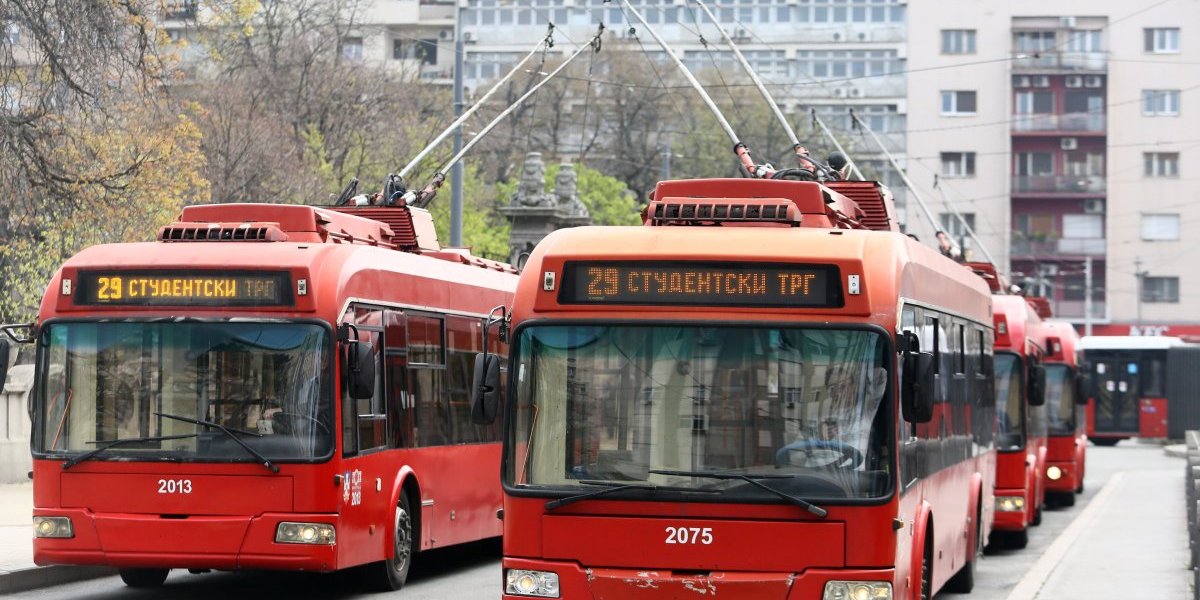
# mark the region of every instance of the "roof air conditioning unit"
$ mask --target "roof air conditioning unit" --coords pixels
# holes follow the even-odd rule
[[[845,97],[847,96],[847,92],[846,88],[835,88],[834,91],[834,95],[838,97]]]
[[[1102,87],[1103,81],[1101,76],[1095,75],[1091,75],[1084,78],[1084,86],[1091,88],[1097,88]]]
[[[450,39],[452,34],[450,30],[444,29],[438,32],[439,39],[445,40]]]
[[[1084,200],[1084,212],[1087,214],[1101,214],[1105,212],[1105,200],[1101,198],[1096,199],[1088,199]]]
[[[1059,18],[1059,23],[1060,27],[1065,28],[1072,28],[1076,27],[1076,17],[1072,16],[1063,16]]]
[[[1033,78],[1033,87],[1049,87],[1050,84],[1048,76],[1037,76]]]
[[[1076,150],[1078,147],[1077,138],[1071,137],[1065,137],[1060,140],[1061,150]]]
[[[734,39],[738,39],[742,40],[749,39],[749,35],[748,31],[744,28],[737,28],[734,33]]]
[[[474,33],[465,30],[462,34],[462,38],[465,43],[471,43],[475,41]]]
[[[1026,76],[1019,76],[1015,78],[1015,87],[1031,87],[1031,81],[1030,77]]]
[[[1069,88],[1078,88],[1083,86],[1083,79],[1081,76],[1075,75],[1073,76],[1067,76],[1065,79],[1065,86]]]
[[[856,87],[850,88],[849,93],[850,97],[859,98],[863,96],[863,89]]]

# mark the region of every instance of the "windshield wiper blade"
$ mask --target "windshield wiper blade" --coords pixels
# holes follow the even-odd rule
[[[544,508],[548,511],[583,500],[620,491],[635,489],[649,491],[669,491],[699,493],[720,493],[720,490],[711,490],[666,486],[643,483],[633,483],[623,484],[615,482],[591,480],[580,480],[581,485],[606,486],[597,490],[553,500],[547,501]]]
[[[229,428],[218,423],[206,420],[202,420],[159,412],[155,412],[154,414],[161,417],[199,425],[220,430],[232,439],[240,446],[260,461],[262,465],[273,473],[277,474],[281,470],[270,459],[248,445],[238,437],[237,433],[259,437],[264,435],[236,428]]]
[[[828,511],[805,500],[764,484],[759,479],[781,479],[790,478],[789,476],[775,475],[751,475],[740,473],[705,471],[656,470],[650,470],[649,473],[654,474],[697,477],[724,480],[741,480],[764,490],[803,508],[818,517],[827,517]]]
[[[191,434],[130,438],[122,438],[111,440],[98,440],[91,443],[102,444],[96,448],[65,461],[61,468],[65,470],[69,469],[79,463],[90,459],[110,448],[120,445],[130,443],[161,441],[180,439],[193,438],[198,436],[198,434],[193,433]]]

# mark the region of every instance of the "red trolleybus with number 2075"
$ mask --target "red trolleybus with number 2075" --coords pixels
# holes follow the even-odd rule
[[[991,527],[994,468],[990,294],[979,278],[889,227],[890,195],[874,183],[728,179],[659,182],[642,227],[587,227],[554,232],[536,248],[523,271],[513,306],[504,460],[504,598],[677,598],[696,593],[741,599],[928,598],[945,586],[969,591],[976,557]],[[884,216],[871,231],[865,209]],[[857,194],[859,205],[837,191]]]
[[[321,208],[261,204],[187,207],[180,221],[161,230],[157,242],[93,246],[70,259],[51,280],[32,334],[37,343],[37,395],[32,399],[35,563],[113,565],[130,586],[161,585],[170,569],[284,569],[328,571],[365,564],[378,587],[393,589],[404,584],[414,551],[500,535],[499,445],[493,428],[470,423],[469,373],[489,308],[509,302],[518,277],[510,267],[439,247],[427,211],[402,207]]]

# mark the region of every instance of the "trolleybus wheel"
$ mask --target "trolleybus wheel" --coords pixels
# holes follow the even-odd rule
[[[1028,544],[1029,533],[1027,528],[1016,532],[1008,532],[1007,547],[1014,549],[1024,549]]]
[[[384,591],[392,591],[401,589],[406,581],[412,563],[414,534],[413,527],[413,517],[407,494],[402,492],[394,515],[393,538],[394,548],[393,557],[375,564],[377,587]]]
[[[932,587],[932,574],[933,546],[932,539],[926,538],[921,566],[920,581],[920,588],[918,600],[932,600],[933,596]],[[932,531],[927,528],[927,536],[932,536]]]
[[[977,506],[975,522],[975,538],[971,556],[955,575],[945,584],[944,590],[953,593],[969,593],[974,589],[977,560],[983,553],[983,546],[980,521],[981,511]]]
[[[1115,446],[1121,439],[1115,438],[1088,438],[1097,446]]]
[[[134,588],[152,588],[161,586],[165,581],[170,569],[140,568],[132,568],[128,569],[119,569],[119,574],[124,583],[128,586]]]
[[[1043,508],[1040,506],[1035,509],[1033,517],[1030,524],[1032,526],[1040,526],[1042,519]]]
[[[1057,502],[1059,506],[1066,507],[1074,506],[1076,501],[1074,492],[1065,492],[1057,495]]]

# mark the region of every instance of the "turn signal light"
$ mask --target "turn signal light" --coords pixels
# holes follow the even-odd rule
[[[822,600],[892,600],[892,588],[890,583],[884,582],[862,581],[828,581],[825,586]]]
[[[511,569],[506,572],[505,583],[505,593],[511,595],[551,598],[558,598],[560,594],[558,574],[551,572],[534,571],[528,570]]]
[[[69,517],[33,517],[33,523],[34,533],[36,538],[74,538],[73,526]]]
[[[336,541],[336,533],[333,525],[320,523],[281,522],[278,526],[274,542],[280,543],[324,545],[334,545]]]

